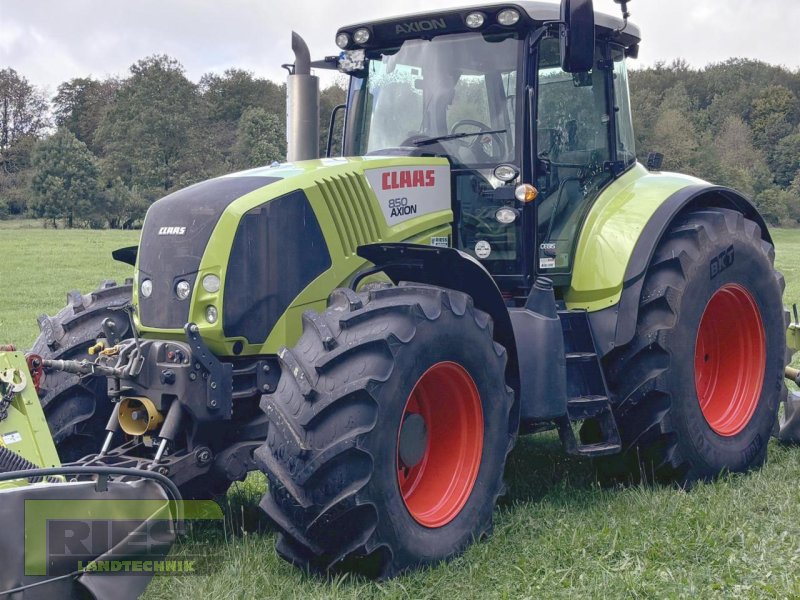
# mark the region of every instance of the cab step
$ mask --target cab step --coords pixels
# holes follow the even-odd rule
[[[583,456],[592,457],[610,455],[619,453],[621,449],[621,444],[602,442],[604,443],[588,444],[577,446],[577,454]]]
[[[609,401],[608,397],[599,395],[589,395],[569,398],[567,402],[568,415],[571,421],[579,421],[591,418],[595,418],[599,416],[609,408]]]
[[[597,352],[586,311],[568,310],[560,310],[558,314],[560,318],[564,337],[567,374],[567,415],[557,421],[559,435],[566,451],[571,454],[593,457],[617,453],[621,451],[621,441],[611,406],[610,397],[600,358]],[[574,426],[588,420],[595,421],[599,427],[600,439],[591,443],[580,444]]]

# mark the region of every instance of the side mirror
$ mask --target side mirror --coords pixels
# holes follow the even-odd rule
[[[595,39],[595,25],[593,5],[592,0],[562,0],[561,7],[561,20],[564,24],[561,34],[561,55],[562,69],[569,73],[584,73],[592,70],[594,63]]]

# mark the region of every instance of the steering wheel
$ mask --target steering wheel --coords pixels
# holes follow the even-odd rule
[[[471,141],[460,139],[456,141],[472,150],[477,150],[484,154],[488,160],[494,156],[501,157],[505,155],[505,144],[500,133],[488,133],[487,135],[491,137],[494,143],[495,152],[490,153],[485,150],[485,136],[481,135],[476,135],[472,138],[466,138]],[[491,131],[491,127],[479,121],[471,119],[461,119],[452,126],[450,133],[454,134],[458,133],[458,129],[464,126],[469,126],[478,128],[479,133]]]

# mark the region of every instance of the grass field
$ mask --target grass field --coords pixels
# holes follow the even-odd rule
[[[120,282],[132,275],[132,267],[111,260],[111,251],[117,248],[137,244],[139,231],[45,230],[29,221],[0,221],[0,340],[26,348],[30,347],[38,334],[36,318],[43,313],[54,314],[66,305],[66,292],[77,289],[85,293],[94,289],[103,279],[115,279]]]
[[[727,476],[711,484],[699,485],[690,492],[659,486],[600,488],[591,462],[565,456],[554,436],[521,438],[507,468],[509,493],[496,511],[494,535],[448,564],[379,584],[346,577],[326,582],[306,575],[280,560],[274,552],[274,537],[256,506],[265,483],[255,475],[232,490],[225,502],[226,526],[191,536],[176,547],[175,554],[216,553],[220,570],[207,577],[160,578],[152,583],[145,597],[154,600],[168,598],[521,598],[800,598],[800,448],[784,448],[773,442],[765,469],[745,476]],[[29,347],[37,335],[36,315],[61,309],[67,289],[88,290],[105,278],[125,279],[131,270],[110,260],[110,250],[135,242],[136,232],[48,231],[22,228],[8,229],[0,221],[0,340]],[[787,277],[786,301],[800,300],[800,231],[775,231],[778,267]]]

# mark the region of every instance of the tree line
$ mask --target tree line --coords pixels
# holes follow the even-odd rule
[[[197,84],[188,79],[181,64],[169,56],[150,56],[132,65],[127,78],[77,78],[60,84],[54,97],[48,98],[12,67],[0,71],[0,218],[28,216],[67,226],[125,228],[138,225],[150,203],[172,191],[221,174],[285,159],[285,86],[237,69],[204,75]],[[631,71],[632,103],[638,155],[643,162],[651,151],[665,154],[663,169],[684,172],[743,191],[754,200],[770,224],[788,226],[800,225],[800,72],[752,60],[733,59],[696,70],[680,60]],[[324,150],[330,111],[346,97],[342,86],[336,84],[322,91],[320,149]]]
[[[44,219],[50,226],[127,228],[138,226],[149,204],[171,192],[214,176],[284,160],[286,153],[286,86],[238,69],[204,75],[197,84],[189,80],[182,65],[170,56],[154,55],[132,64],[128,78],[76,78],[60,84],[54,97],[48,98],[12,67],[0,70],[0,218],[29,217]],[[329,115],[333,107],[344,102],[345,90],[341,85],[332,85],[321,92],[321,114]],[[329,125],[324,117],[321,124],[320,147],[324,150]]]
[[[688,173],[718,184],[736,188],[754,200],[767,221],[772,225],[797,226],[800,222],[800,72],[748,59],[731,59],[702,69],[692,69],[682,59],[631,72],[632,105],[639,158],[645,158],[651,150],[665,154],[663,169]]]

